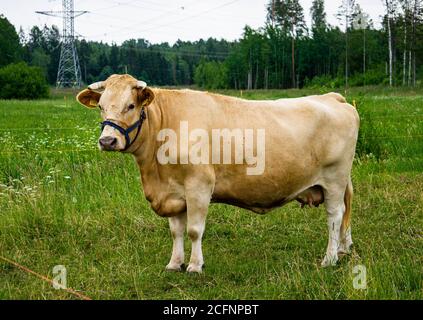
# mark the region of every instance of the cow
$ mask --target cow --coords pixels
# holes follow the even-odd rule
[[[295,200],[302,204],[314,207],[324,203],[327,214],[329,237],[326,253],[321,263],[323,267],[337,264],[339,253],[348,253],[352,244],[350,221],[353,192],[351,174],[359,127],[359,116],[355,108],[346,102],[342,95],[334,93],[287,99],[257,101],[186,89],[180,90],[153,88],[129,75],[112,75],[107,80],[94,83],[77,95],[77,102],[91,109],[99,108],[103,119],[101,135],[98,142],[100,150],[124,152],[132,154],[139,168],[143,191],[153,210],[160,216],[168,218],[173,244],[172,254],[166,269],[170,271],[184,271],[184,234],[185,228],[192,244],[191,256],[186,272],[201,273],[204,265],[202,242],[209,205],[213,203],[223,203],[240,207],[262,214]],[[236,140],[241,131],[257,133],[253,139],[259,143],[251,144],[240,153],[230,146],[229,162],[213,161],[219,158],[227,143]],[[166,134],[167,130],[178,137],[187,126],[198,131],[195,139],[185,137],[185,148],[163,151],[163,147],[168,144],[172,135]],[[207,145],[216,129],[224,130],[231,135],[225,143],[223,135],[216,146]],[[186,161],[194,148],[206,153],[197,161]],[[252,159],[254,155],[258,157],[261,151],[263,166],[252,167]],[[237,162],[233,159],[246,153],[251,155]],[[247,144],[247,135],[241,137],[240,144]],[[197,137],[204,138],[199,149]],[[168,162],[164,162],[158,155],[167,156]],[[265,133],[258,142],[258,132]],[[256,171],[248,173],[249,168]]]

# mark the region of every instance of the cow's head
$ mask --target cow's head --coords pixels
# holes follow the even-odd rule
[[[80,92],[77,96],[77,101],[83,105],[92,109],[99,108],[103,119],[102,126],[102,132],[99,141],[99,149],[106,151],[125,151],[133,144],[138,136],[142,123],[145,118],[145,109],[154,99],[154,94],[152,90],[148,88],[145,82],[137,80],[129,75],[112,75],[106,80],[92,84],[86,89]]]

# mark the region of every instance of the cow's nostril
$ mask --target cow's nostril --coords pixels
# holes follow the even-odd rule
[[[117,138],[109,136],[107,136],[99,139],[99,142],[102,147],[106,149],[110,149],[115,147],[117,143]]]

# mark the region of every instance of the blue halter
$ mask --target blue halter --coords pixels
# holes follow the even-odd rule
[[[133,143],[137,138],[141,130],[142,126],[143,123],[146,118],[146,115],[143,107],[141,110],[140,117],[136,122],[126,129],[111,121],[107,120],[101,122],[101,133],[107,125],[112,127],[120,132],[125,138],[126,143],[125,144],[125,148],[121,151],[126,151]],[[131,140],[129,135],[133,130],[137,129],[137,131],[136,135],[132,141]]]

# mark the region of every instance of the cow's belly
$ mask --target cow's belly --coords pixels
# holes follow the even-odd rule
[[[213,195],[211,202],[216,203],[222,203],[236,206],[242,208],[250,210],[256,213],[263,214],[277,207],[281,207],[282,206],[290,201],[292,201],[287,198],[275,198],[271,201],[259,201],[255,202],[254,199],[246,199],[243,197],[235,197],[221,196],[217,195]]]
[[[232,191],[216,188],[217,189],[214,193],[211,201],[215,203],[223,203],[240,207],[246,209],[250,210],[257,213],[265,213],[277,207],[283,206],[285,204],[293,200],[294,193],[284,193],[279,190],[270,190],[266,195],[257,193],[238,190]]]
[[[259,213],[265,213],[277,207],[282,206],[291,201],[296,199],[298,194],[312,186],[316,183],[316,178],[314,175],[297,177],[283,176],[276,176],[270,177],[265,175],[263,176],[245,176],[241,178],[220,179],[216,179],[216,184],[212,198],[212,202],[219,203],[224,203],[237,206],[243,208]]]

